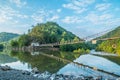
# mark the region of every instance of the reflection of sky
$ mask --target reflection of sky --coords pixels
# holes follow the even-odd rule
[[[83,63],[87,65],[88,65],[99,68],[100,69],[102,69],[106,71],[115,73],[120,75],[120,66],[115,63],[110,61],[107,59],[101,57],[90,55],[84,55],[80,56],[77,60],[76,58],[75,62]]]
[[[24,70],[32,71],[30,70],[32,69],[30,69],[28,64],[27,63],[23,63],[19,61],[10,63],[0,64],[3,66],[7,65],[15,69]]]
[[[0,54],[0,64],[9,63],[19,61],[15,58],[13,58],[5,54]]]
[[[74,62],[77,62],[85,64],[91,66],[96,67],[100,69],[102,69],[106,71],[113,72],[120,75],[120,66],[115,63],[112,62],[104,58],[100,57],[87,54],[88,55],[83,55],[78,58],[79,59],[74,60]],[[93,71],[92,69],[80,67],[74,65],[70,63],[71,64],[68,64],[62,68],[58,71],[58,74],[66,74],[69,75],[67,74],[81,75],[79,74],[88,75],[95,76],[102,75],[106,77],[109,75],[105,74],[104,74],[101,72]],[[111,76],[109,76],[109,77],[113,77]]]
[[[64,67],[58,71],[58,74],[73,75],[81,75],[79,74],[83,75],[81,74],[88,75],[96,75],[92,73],[91,74],[91,69],[87,69],[87,70],[83,67],[79,67],[75,65],[74,66],[71,62],[70,64],[68,64]]]

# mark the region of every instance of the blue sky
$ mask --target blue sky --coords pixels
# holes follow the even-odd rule
[[[10,32],[22,34],[27,32],[27,30],[31,28],[31,26],[36,24],[37,23],[44,23],[47,21],[52,21],[56,22],[61,26],[69,31],[70,31],[79,36],[79,37],[83,37],[94,34],[99,32],[104,31],[108,29],[114,28],[120,25],[120,4],[119,6],[120,0],[0,0],[0,32]]]

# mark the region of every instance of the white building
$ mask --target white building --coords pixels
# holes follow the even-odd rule
[[[40,46],[39,43],[35,42],[37,43],[34,42],[30,44],[32,45],[30,46]]]

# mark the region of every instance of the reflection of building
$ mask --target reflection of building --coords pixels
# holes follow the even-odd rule
[[[35,42],[37,43],[34,42],[30,44],[32,45],[30,46],[39,46],[39,43]]]
[[[31,55],[39,55],[39,52],[31,52]]]

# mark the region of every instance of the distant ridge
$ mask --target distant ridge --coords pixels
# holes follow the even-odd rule
[[[11,33],[5,32],[1,32],[0,35],[0,42],[6,42],[14,38],[19,36],[19,34]]]

